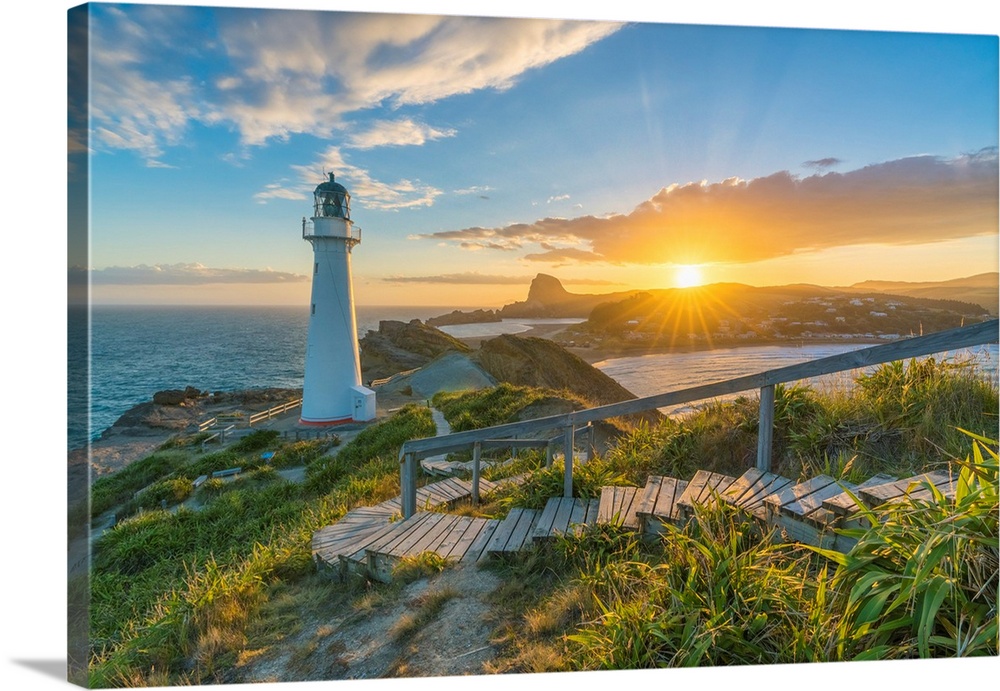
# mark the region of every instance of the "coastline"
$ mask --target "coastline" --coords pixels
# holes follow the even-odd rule
[[[152,453],[177,433],[176,429],[146,428],[140,431],[122,430],[109,434],[110,427],[87,446],[68,450],[68,461],[73,477],[89,472],[94,478],[117,470]],[[837,344],[877,345],[886,342],[876,339],[811,338],[794,340],[756,339],[749,341],[729,341],[722,343],[672,344],[624,344],[619,342],[611,345],[581,346],[562,346],[591,366],[614,359],[675,353],[682,354],[715,350],[771,346],[792,347],[810,345]],[[515,334],[519,337],[532,337],[554,340],[570,326],[566,324],[534,324],[529,330]],[[464,337],[457,339],[477,350],[483,341],[497,337],[493,335]],[[224,404],[219,406],[220,410],[226,408]]]
[[[795,347],[799,346],[839,344],[846,345],[867,345],[872,346],[886,343],[886,340],[859,338],[829,338],[791,339],[769,339],[737,340],[713,343],[659,344],[654,345],[637,343],[633,345],[620,344],[583,347],[579,346],[562,346],[568,351],[578,356],[590,365],[612,359],[674,353],[691,353],[722,349],[767,346]],[[550,340],[567,329],[569,325],[561,324],[535,324],[527,331],[515,335],[522,337],[538,337]],[[479,347],[480,343],[496,336],[464,337],[458,339],[475,349]]]

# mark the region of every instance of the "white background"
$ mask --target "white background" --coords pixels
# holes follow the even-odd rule
[[[0,48],[3,52],[2,102],[3,144],[0,172],[6,193],[1,197],[3,301],[2,432],[0,450],[3,513],[2,543],[3,605],[0,614],[4,645],[0,657],[5,689],[62,688],[65,684],[65,352],[66,11],[74,3],[23,0],[6,6]],[[380,0],[334,2],[265,0],[244,3],[221,1],[197,4],[402,12],[523,16],[722,24],[998,34],[997,11],[981,0],[938,3],[843,1],[810,8],[802,2],[720,2],[708,0],[653,11],[650,0],[618,0],[614,2],[522,0],[466,2],[421,0],[409,3]],[[811,680],[824,687],[887,683],[893,688],[945,688],[1000,678],[1000,657],[986,660],[949,662],[933,661],[659,671],[590,674],[480,677],[475,679],[303,683],[266,685],[267,689],[382,688],[498,689],[515,685],[541,689],[553,684],[684,685],[738,685],[742,688],[778,688]],[[191,4],[168,0],[158,4]]]

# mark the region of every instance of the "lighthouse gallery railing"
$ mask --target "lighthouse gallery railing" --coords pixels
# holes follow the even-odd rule
[[[572,498],[572,472],[575,428],[588,423],[755,389],[760,389],[760,410],[756,467],[770,470],[773,430],[775,385],[906,359],[997,342],[1000,331],[1000,320],[991,321],[871,347],[759,373],[564,414],[404,442],[399,454],[401,465],[401,494],[403,517],[408,518],[416,512],[416,487],[418,460],[433,455],[469,449],[478,451],[487,439],[495,447],[497,440],[536,434],[546,430],[562,429],[564,449],[564,496]]]

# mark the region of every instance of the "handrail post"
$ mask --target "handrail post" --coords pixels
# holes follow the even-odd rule
[[[416,510],[416,470],[415,455],[412,453],[406,453],[401,466],[401,501],[403,518],[407,519],[413,516]]]
[[[546,456],[545,467],[547,468],[551,467],[553,460],[553,445],[551,441],[546,445]]]
[[[472,494],[471,498],[474,506],[478,506],[480,499],[480,471],[481,449],[481,442],[478,441],[474,443],[473,450],[472,483]]]
[[[573,498],[573,460],[574,438],[574,426],[571,424],[564,429],[564,498]]]
[[[769,472],[771,468],[771,457],[773,434],[775,391],[774,385],[767,385],[760,389],[757,460],[756,467],[761,470]]]

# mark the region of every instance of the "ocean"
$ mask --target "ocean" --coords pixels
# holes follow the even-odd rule
[[[222,391],[260,387],[301,388],[309,311],[304,307],[282,307],[94,306],[91,311],[90,421],[80,412],[86,410],[88,383],[78,375],[84,371],[80,354],[70,350],[68,447],[72,449],[82,447],[89,436],[96,437],[132,406],[151,399],[155,391],[192,386],[201,390]],[[844,345],[742,347],[698,352],[611,359],[595,365],[639,397],[729,378],[863,347]],[[423,319],[471,307],[357,307],[359,337],[378,328],[378,321]],[[582,320],[506,320],[493,324],[456,325],[443,328],[454,336],[484,336],[524,332],[537,323],[570,323]],[[976,355],[996,377],[997,349],[994,344]],[[82,337],[80,320],[70,313],[69,338]]]
[[[594,363],[594,366],[610,376],[636,395],[642,397],[724,380],[839,354],[868,347],[872,344],[804,344],[792,345],[746,346],[689,352],[616,358]],[[974,360],[984,375],[997,381],[998,344],[989,344],[984,346],[938,355],[957,361]],[[849,387],[858,371],[846,371],[809,379],[804,382],[816,390],[821,391]],[[676,414],[690,411],[697,403],[690,406],[679,406],[662,411],[668,414]],[[726,400],[756,392],[745,392],[719,398]]]

